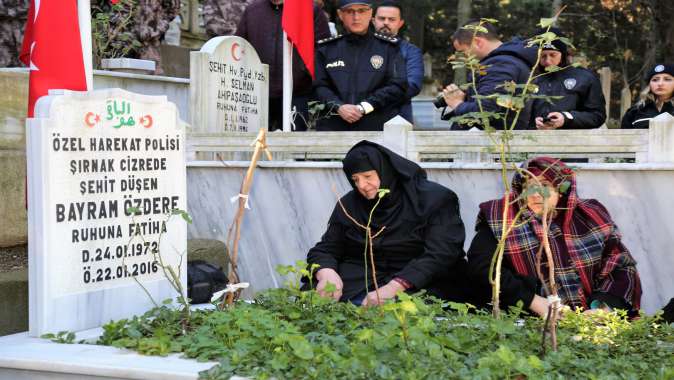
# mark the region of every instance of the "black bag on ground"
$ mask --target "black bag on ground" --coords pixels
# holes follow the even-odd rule
[[[674,298],[671,298],[669,302],[663,309],[663,311],[662,318],[669,323],[674,323]]]
[[[187,270],[187,283],[188,287],[187,292],[192,304],[209,303],[213,294],[225,288],[228,282],[226,275],[221,268],[202,260],[188,261]]]

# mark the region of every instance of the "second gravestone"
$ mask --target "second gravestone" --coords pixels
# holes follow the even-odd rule
[[[107,322],[144,313],[156,303],[179,295],[167,278],[171,269],[179,274],[183,289],[186,283],[186,225],[180,216],[169,216],[175,209],[186,209],[186,174],[184,148],[184,127],[179,120],[176,107],[163,96],[148,96],[130,93],[117,88],[87,92],[51,93],[37,102],[36,117],[27,121],[29,245],[29,332],[31,336],[66,330],[77,331],[98,327]]]
[[[268,112],[268,102],[269,70],[268,65],[262,64],[254,47],[243,38],[232,36],[224,36],[211,39],[197,52],[192,52],[190,58],[190,99],[191,127],[194,132],[256,132],[261,128],[267,128]]]

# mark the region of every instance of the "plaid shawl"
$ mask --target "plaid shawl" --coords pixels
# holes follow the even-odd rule
[[[533,175],[544,177],[559,189],[560,197],[557,206],[557,214],[550,223],[548,237],[555,267],[555,277],[558,293],[563,303],[572,307],[588,308],[589,300],[594,293],[606,293],[622,298],[636,311],[640,306],[641,287],[635,261],[622,243],[620,235],[608,212],[602,204],[592,199],[583,200],[577,197],[575,173],[559,160],[547,157],[538,157],[524,163],[522,167],[530,171]],[[506,218],[508,225],[512,223],[520,208],[524,208],[518,221],[519,225],[508,234],[505,244],[505,258],[515,272],[521,275],[538,277],[536,273],[536,255],[542,240],[543,224],[526,206],[526,197],[522,195],[525,178],[518,172],[514,177],[508,198],[510,205]],[[500,242],[502,231],[504,199],[496,199],[481,204],[478,222],[486,221],[496,237]],[[543,251],[541,265],[545,286],[549,289],[548,269],[546,256]]]

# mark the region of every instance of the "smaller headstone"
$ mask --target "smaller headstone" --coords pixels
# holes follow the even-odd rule
[[[262,64],[253,46],[244,39],[236,36],[222,36],[211,39],[197,52],[192,52],[190,58],[190,110],[192,132],[255,132],[267,126],[269,73],[268,65]]]
[[[184,124],[179,120],[176,106],[163,96],[145,96],[118,89],[108,89],[88,92],[53,92],[37,101],[36,118],[27,121],[29,244],[29,334],[36,337],[46,332],[77,331],[98,327],[107,322],[143,313],[153,306],[150,296],[156,302],[179,296],[167,278],[170,266],[179,276],[184,289],[186,281],[186,224],[179,216],[168,217],[175,209],[186,210],[186,182]]]

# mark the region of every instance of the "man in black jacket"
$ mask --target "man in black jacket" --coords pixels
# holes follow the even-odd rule
[[[407,84],[405,62],[399,51],[398,38],[371,32],[369,28],[372,15],[371,0],[340,0],[338,14],[346,30],[347,34],[320,41],[316,57],[314,89],[317,98],[332,110],[331,115],[318,121],[317,130],[324,131],[383,130],[383,124],[398,114],[400,105],[405,99]]]
[[[533,106],[533,113],[535,125],[539,129],[587,129],[600,127],[606,121],[606,114],[605,101],[599,80],[591,71],[584,68],[570,66],[568,60],[568,50],[565,43],[558,39],[543,46],[539,67],[539,72],[544,72],[547,67],[559,67],[560,71],[554,71],[541,76],[534,82],[539,88],[539,95],[556,96],[562,97],[558,99],[554,99],[549,102],[543,99],[535,99]],[[564,37],[558,29],[554,28],[550,30],[559,37]]]
[[[474,112],[497,112],[505,116],[506,108],[499,106],[494,99],[481,99],[482,110],[474,95],[488,96],[494,94],[503,94],[507,93],[503,85],[507,82],[513,82],[517,84],[523,84],[527,82],[531,69],[536,61],[537,52],[535,48],[527,48],[524,41],[515,39],[505,43],[500,42],[495,26],[487,23],[482,23],[483,30],[475,32],[472,28],[461,27],[453,34],[453,44],[457,52],[475,56],[486,69],[481,73],[476,73],[476,88],[470,88],[466,94],[454,84],[447,86],[442,92],[450,112],[443,115],[443,119],[447,120],[455,116],[459,116]],[[531,111],[531,102],[527,102],[521,111],[514,129],[533,129],[530,125]],[[514,110],[509,110],[507,119],[490,119],[490,126],[497,129],[510,128],[515,114]],[[452,130],[465,130],[471,127],[465,124],[453,123]],[[467,25],[477,25],[476,21]],[[469,77],[468,84],[473,81]],[[481,130],[485,126],[478,126]]]

